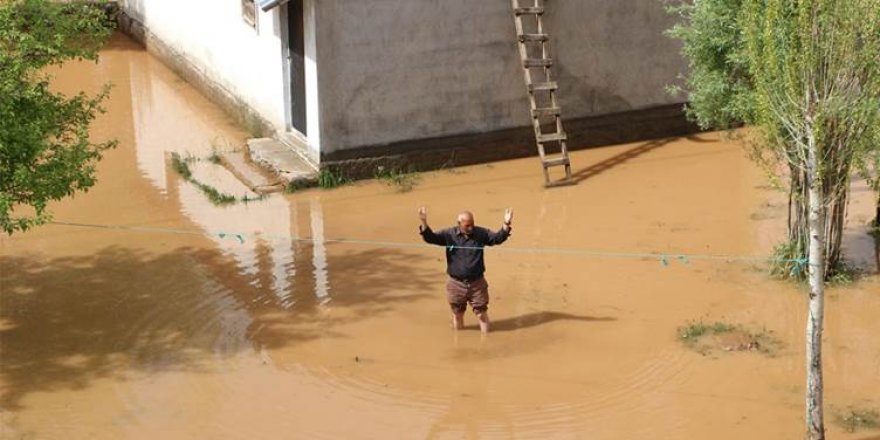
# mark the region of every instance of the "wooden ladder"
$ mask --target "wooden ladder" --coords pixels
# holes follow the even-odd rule
[[[546,186],[572,183],[571,166],[566,143],[567,138],[562,125],[561,112],[556,95],[558,84],[552,80],[550,69],[553,63],[549,53],[549,36],[545,33],[542,19],[544,12],[543,0],[529,0],[530,6],[521,6],[520,0],[511,0],[514,14],[520,56],[529,98],[531,115],[538,151],[542,162]],[[566,178],[556,181],[551,181],[549,167],[564,166]],[[547,147],[555,147],[559,152],[555,154],[548,154]],[[550,132],[544,132],[542,128],[548,128]]]

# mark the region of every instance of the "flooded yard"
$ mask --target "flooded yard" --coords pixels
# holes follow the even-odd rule
[[[571,155],[578,185],[546,190],[535,158],[423,174],[414,190],[405,193],[379,182],[274,195],[263,201],[217,207],[168,165],[170,152],[206,156],[215,148],[239,148],[249,136],[202,96],[128,39],[116,35],[97,63],[68,64],[58,75],[58,89],[97,91],[105,81],[115,84],[106,111],[94,125],[94,137],[120,140],[99,165],[98,184],[88,192],[52,206],[55,224],[0,239],[0,435],[3,439],[504,438],[586,438],[767,439],[800,438],[803,430],[805,290],[796,284],[769,279],[762,260],[784,236],[786,199],[748,158],[744,148],[715,133],[591,149]],[[857,284],[831,288],[826,306],[825,369],[827,418],[850,407],[880,408],[880,250],[863,227],[873,215],[872,194],[859,182],[854,183],[845,252],[866,274]],[[445,297],[443,249],[421,243],[416,210],[426,205],[433,228],[451,226],[459,210],[472,209],[478,225],[499,228],[505,207],[515,208],[512,238],[486,254],[493,331],[483,338],[470,311],[463,331],[452,331]],[[723,350],[703,354],[682,343],[679,328],[695,321],[731,323],[771,334],[780,344],[770,352]],[[833,438],[879,439],[880,430],[850,432],[832,422],[827,425]]]

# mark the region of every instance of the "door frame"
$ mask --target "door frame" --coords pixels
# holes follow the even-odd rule
[[[300,4],[302,8],[302,26],[304,53],[303,52],[305,91],[304,101],[305,111],[305,128],[307,133],[301,132],[294,127],[293,120],[293,100],[291,95],[290,64],[287,60],[289,43],[288,2],[277,8],[279,23],[283,77],[283,104],[285,120],[285,132],[281,136],[287,143],[295,146],[297,151],[306,157],[311,163],[316,164],[320,163],[321,140],[321,132],[319,99],[317,49],[316,37],[317,31],[316,21],[318,1],[314,0],[290,0]]]
[[[284,89],[284,104],[286,125],[288,130],[297,132],[304,137],[308,136],[309,127],[307,115],[308,105],[308,95],[307,90],[305,41],[306,37],[304,13],[304,0],[290,0],[279,8],[281,26],[282,62]],[[298,73],[297,83],[294,83],[294,73]],[[299,26],[291,22],[292,19],[298,21]],[[291,45],[296,46],[291,51]],[[291,35],[292,30],[297,33]]]

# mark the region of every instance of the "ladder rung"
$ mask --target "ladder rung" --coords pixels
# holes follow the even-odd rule
[[[537,91],[552,91],[558,89],[558,84],[555,82],[542,82],[538,83],[533,83],[528,85],[528,89],[532,92]]]
[[[548,167],[564,165],[570,165],[569,157],[562,156],[557,158],[549,159],[545,159],[543,162],[544,167]]]
[[[561,109],[558,107],[553,107],[549,108],[538,108],[532,109],[532,117],[535,118],[543,116],[559,116],[561,113]]]
[[[544,67],[548,67],[552,65],[552,59],[534,58],[532,59],[527,59],[523,61],[524,68]]]
[[[520,34],[518,37],[520,42],[530,42],[547,41],[549,37],[547,34],[532,34],[526,33],[528,34]]]
[[[563,131],[562,133],[557,133],[543,134],[537,135],[537,143],[543,143],[555,141],[562,141],[567,140],[566,135]]]
[[[514,10],[516,15],[524,15],[529,14],[540,15],[544,13],[544,7],[521,7]]]

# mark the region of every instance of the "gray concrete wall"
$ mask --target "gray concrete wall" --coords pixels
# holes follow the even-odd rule
[[[527,97],[517,50],[510,0],[325,0],[317,3],[317,45],[322,135],[322,156],[343,150],[461,134],[490,132],[529,125]],[[546,29],[551,36],[551,48],[564,118],[570,119],[663,106],[677,102],[663,90],[686,67],[677,43],[661,35],[672,23],[659,0],[547,0]]]

